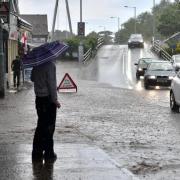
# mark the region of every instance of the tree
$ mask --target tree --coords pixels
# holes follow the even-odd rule
[[[163,10],[165,11],[162,11],[159,17],[159,24],[157,25],[157,29],[163,36],[167,37],[179,31],[180,29],[180,23],[179,18],[180,20],[180,14],[179,9],[176,4],[172,4],[170,5]]]
[[[137,17],[136,21],[137,29],[137,33],[141,33],[144,37],[145,40],[151,40],[151,39],[153,35],[153,18],[155,18],[155,32],[156,38],[161,39],[165,37],[169,36],[176,32],[180,30],[180,20],[179,22],[180,14],[180,4],[178,0],[176,2],[172,3],[168,0],[161,0],[161,2],[152,9],[152,13],[146,12],[142,13]],[[130,34],[134,33],[134,24],[135,20],[133,17],[123,24],[123,28],[115,34],[115,42],[118,43],[127,43],[128,37],[129,39]]]

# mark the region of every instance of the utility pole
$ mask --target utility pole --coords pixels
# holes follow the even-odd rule
[[[72,27],[70,14],[69,7],[68,0],[64,0],[66,1],[66,7],[68,18],[69,25],[69,29],[72,36]]]
[[[5,68],[4,59],[3,44],[3,32],[1,18],[0,21],[0,98],[4,98],[5,96]]]
[[[153,43],[154,45],[155,35],[155,0],[153,0],[153,37],[152,41],[153,39]]]
[[[136,7],[132,7],[134,8],[134,12],[135,24],[135,35],[137,31],[136,22],[137,24],[136,11]]]
[[[82,22],[82,0],[80,0],[80,22]]]
[[[134,26],[134,33],[136,34],[137,31],[136,22],[137,24],[136,20],[137,22],[136,11],[136,7],[128,6],[123,6],[126,8],[133,8],[134,10],[134,17],[135,21]]]
[[[79,38],[81,38],[78,49],[78,57],[79,63],[82,63],[84,58],[84,50],[83,46],[82,37]],[[80,0],[80,23],[82,23],[82,0]],[[80,36],[82,36],[81,34]]]
[[[117,33],[120,29],[120,19],[121,18],[112,16],[109,18],[113,18],[111,19],[116,18],[117,18],[117,23],[118,21],[117,26]]]
[[[59,0],[56,0],[54,13],[53,22],[51,34],[50,41],[54,40],[53,39],[54,34],[55,26],[56,19],[58,6]]]
[[[120,29],[120,18],[118,16],[118,32]]]

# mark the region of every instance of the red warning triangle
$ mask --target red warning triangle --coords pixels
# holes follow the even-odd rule
[[[76,89],[76,93],[77,91],[77,86],[72,79],[68,73],[66,73],[63,78],[58,87],[57,90],[64,89]]]

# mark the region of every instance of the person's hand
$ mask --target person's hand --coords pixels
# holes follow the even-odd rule
[[[61,106],[60,102],[57,100],[55,103],[57,108],[60,108]]]

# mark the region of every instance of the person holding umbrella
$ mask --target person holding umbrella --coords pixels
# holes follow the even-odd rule
[[[33,144],[32,158],[35,159],[42,158],[43,156],[43,150],[45,159],[56,159],[56,155],[54,151],[53,144],[53,136],[55,128],[56,116],[56,108],[60,108],[61,105],[57,99],[57,95],[56,76],[56,68],[54,63],[53,62],[49,62],[42,65],[33,68],[31,76],[31,79],[34,83],[34,89],[36,97],[36,107],[38,118],[37,127],[34,135]]]
[[[57,95],[56,72],[56,68],[55,64],[53,60],[65,51],[68,47],[67,45],[57,42],[51,42],[35,48],[26,55],[24,57],[22,60],[24,68],[29,67],[33,67],[31,74],[31,79],[34,84],[34,90],[36,98],[35,101],[38,118],[37,125],[34,136],[33,143],[32,156],[32,160],[42,160],[43,158],[46,160],[51,159],[56,161],[57,156],[54,150],[54,145],[53,136],[55,129],[56,118],[56,114],[57,108],[60,108],[61,106],[58,100]]]

